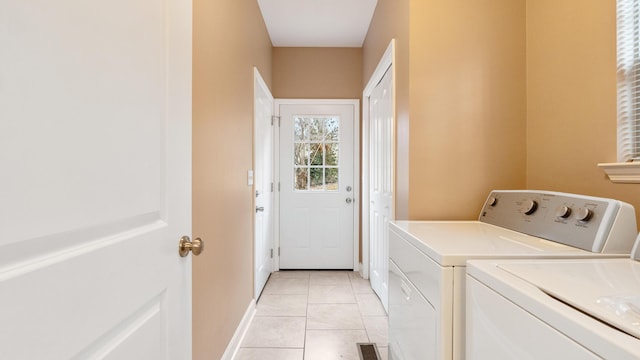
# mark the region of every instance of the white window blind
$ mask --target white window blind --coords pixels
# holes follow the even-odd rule
[[[618,158],[619,162],[640,161],[640,0],[617,0],[617,49],[618,101]]]

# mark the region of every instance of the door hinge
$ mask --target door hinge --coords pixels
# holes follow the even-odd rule
[[[280,256],[280,247],[278,247],[278,256]]]
[[[280,182],[278,182],[278,191],[280,191]]]
[[[271,119],[271,125],[275,125],[274,124],[277,118],[278,123],[278,126],[280,126],[280,116],[272,116]]]
[[[273,258],[273,249],[270,249],[270,257]]]
[[[271,186],[271,192],[274,192],[274,184],[272,181]]]

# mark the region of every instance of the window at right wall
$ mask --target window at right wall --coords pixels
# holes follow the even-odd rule
[[[640,0],[618,0],[617,5],[617,65],[618,87],[618,161],[623,162],[635,160],[640,160],[640,40]]]
[[[640,183],[640,0],[617,0],[617,125],[618,163],[610,164],[599,164],[613,182],[630,183]]]

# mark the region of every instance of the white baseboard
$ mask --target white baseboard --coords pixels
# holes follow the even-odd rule
[[[233,360],[235,357],[238,351],[246,333],[253,319],[256,312],[256,303],[255,299],[252,299],[243,317],[234,334],[220,360]]]

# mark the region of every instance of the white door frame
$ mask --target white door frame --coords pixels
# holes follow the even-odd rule
[[[261,75],[257,67],[254,67],[254,136],[253,142],[254,152],[253,166],[254,170],[254,194],[256,194],[258,182],[263,175],[255,171],[260,168],[256,165],[261,158],[256,145],[259,137],[264,135],[258,133],[259,126],[258,121],[264,121],[264,118],[260,118],[257,110],[256,97],[260,88],[268,97],[271,103],[270,119],[272,124],[271,129],[271,136],[272,146],[275,146],[274,137],[275,130],[273,124],[273,104],[274,100],[270,90]],[[263,289],[259,283],[258,266],[259,246],[263,245],[259,243],[258,230],[256,226],[256,222],[257,210],[253,212],[254,236],[254,250],[253,254],[254,264],[254,299],[258,299]],[[269,230],[263,235],[271,238],[266,240],[271,242],[270,246],[272,253],[274,248],[274,220],[273,213],[274,209],[266,209],[271,212],[271,216],[267,217],[270,223],[265,224],[266,228],[272,230],[270,235]],[[274,268],[273,256],[272,255],[270,272],[273,272]],[[275,192],[272,186],[272,192],[271,196],[273,197],[271,204],[273,205],[273,201],[275,197]],[[273,172],[275,168],[272,166],[271,171],[272,181],[275,181]],[[258,207],[257,200],[257,194],[254,198],[254,206]],[[271,154],[273,165],[273,157],[276,155],[274,150]]]
[[[363,92],[362,121],[362,218],[362,269],[361,274],[363,278],[368,279],[370,272],[369,259],[370,261],[369,210],[370,201],[369,192],[369,162],[370,134],[369,111],[370,103],[369,99],[378,83],[382,80],[388,68],[396,63],[395,54],[395,39],[392,39],[366,86]],[[392,175],[393,187],[395,187],[395,148],[396,100],[394,96],[392,101],[393,115],[393,132],[394,156],[392,156]],[[392,86],[394,95],[396,93],[396,71],[395,66],[392,67],[393,82]],[[395,219],[395,199],[391,203],[391,220]],[[393,193],[395,198],[395,190]]]
[[[275,99],[274,104],[274,111],[275,115],[279,120],[280,114],[280,105],[354,105],[354,129],[353,133],[354,175],[353,192],[355,199],[353,208],[354,224],[353,240],[354,252],[354,271],[359,271],[359,252],[360,248],[359,243],[359,226],[360,202],[357,197],[360,192],[360,156],[359,152],[360,144],[360,113],[359,109],[360,101],[357,99]],[[274,247],[279,250],[274,252],[274,263],[275,271],[280,270],[280,255],[279,251],[280,247],[280,178],[280,143],[279,126],[275,133],[275,156],[274,160],[275,166],[274,172],[276,187],[278,191],[275,197],[275,232]]]

